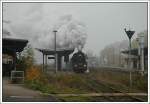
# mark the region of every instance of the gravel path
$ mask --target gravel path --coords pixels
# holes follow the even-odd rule
[[[23,85],[17,84],[11,84],[8,79],[9,78],[3,78],[3,84],[2,93],[3,97],[2,98],[3,102],[55,102],[60,101],[54,97],[50,96],[42,96],[39,91],[35,91],[24,87]]]

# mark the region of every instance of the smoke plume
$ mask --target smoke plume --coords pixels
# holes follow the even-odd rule
[[[69,15],[60,16],[57,20],[55,20],[56,22],[49,21],[43,16],[39,15],[42,13],[38,13],[36,12],[34,16],[33,13],[30,17],[22,19],[21,21],[17,21],[10,24],[11,32],[11,34],[12,32],[11,37],[18,38],[28,39],[34,48],[54,48],[54,35],[53,30],[57,30],[58,31],[56,36],[57,48],[76,48],[80,45],[83,47],[85,45],[87,36],[86,32],[86,28],[84,24],[79,21],[74,19],[72,15],[69,14]],[[14,34],[16,35],[12,36]],[[51,25],[48,24],[50,23]]]
[[[35,48],[43,48],[54,49],[54,35],[53,30],[57,30],[58,31],[56,36],[57,48],[78,48],[78,46],[82,46],[82,48],[83,48],[86,42],[87,36],[86,31],[86,27],[83,23],[73,17],[76,17],[71,14],[51,14],[45,10],[47,8],[44,8],[43,4],[39,5],[40,4],[32,4],[28,10],[23,13],[22,14],[21,18],[17,20],[12,20],[11,23],[3,23],[4,28],[12,33],[8,34],[10,35],[4,34],[2,34],[6,37],[16,38],[27,39],[34,49]],[[9,28],[9,29],[7,28],[8,26]]]

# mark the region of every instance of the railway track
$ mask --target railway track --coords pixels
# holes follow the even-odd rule
[[[84,101],[101,102],[146,102],[147,100],[147,96],[145,93],[127,93],[119,90],[114,87],[111,86],[102,81],[97,80],[93,79],[95,78],[91,79],[93,77],[87,75],[83,76],[84,78],[89,79],[91,80],[88,80],[88,84],[87,82],[85,82],[85,86],[88,86],[86,87],[94,93],[78,94],[48,94],[57,98],[61,101],[64,102],[69,101],[66,99],[63,98],[65,97],[86,97],[89,99]],[[146,98],[146,99],[143,99],[142,97]]]
[[[142,102],[146,101],[145,100],[138,97],[132,96],[134,95],[129,95],[129,94],[122,91],[120,91],[110,86],[109,86],[111,89],[117,92],[122,93],[127,96],[128,96],[133,99],[135,99],[135,101]]]
[[[106,101],[119,101],[117,100],[122,101],[128,101],[141,102],[145,102],[145,100],[141,98],[135,96],[136,94],[134,96],[131,94],[130,96],[130,94],[119,90],[113,87],[109,86],[105,84],[103,84],[105,83],[101,81],[101,82],[94,79],[90,80],[91,85],[88,85],[88,87],[90,87],[98,93],[100,92],[103,93],[109,93],[107,92],[112,93],[121,93],[125,96],[106,96],[108,95],[104,96],[106,99]],[[140,96],[142,96],[141,94]]]

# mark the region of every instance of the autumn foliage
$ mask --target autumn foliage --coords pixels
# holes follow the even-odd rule
[[[30,67],[30,68],[26,70],[26,79],[29,80],[34,80],[39,78],[40,76],[41,70],[38,68],[34,66]]]
[[[27,81],[36,81],[44,83],[47,83],[47,79],[45,75],[39,67],[35,66],[32,66],[26,70],[26,74],[25,77]]]

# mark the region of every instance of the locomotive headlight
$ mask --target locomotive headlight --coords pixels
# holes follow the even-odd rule
[[[86,67],[86,64],[84,64],[84,67]]]
[[[75,67],[77,67],[76,63],[74,66]]]

